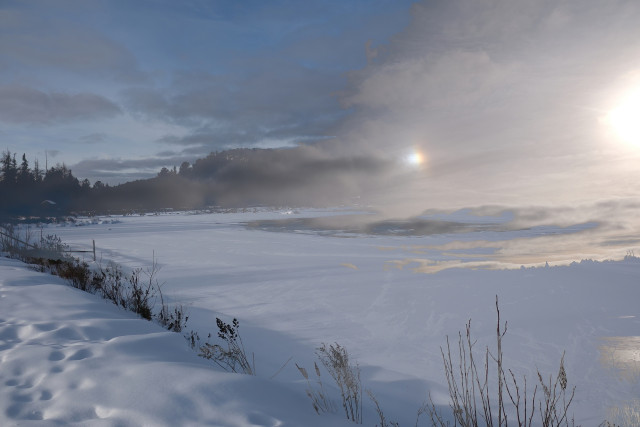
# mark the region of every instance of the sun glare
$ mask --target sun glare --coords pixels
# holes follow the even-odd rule
[[[419,167],[423,165],[425,161],[425,157],[423,153],[417,150],[414,150],[408,154],[405,158],[405,163],[413,167]]]
[[[621,139],[632,144],[640,146],[640,88],[637,88],[628,94],[614,109],[610,111],[607,117],[609,123]]]

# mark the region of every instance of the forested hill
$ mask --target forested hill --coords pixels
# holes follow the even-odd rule
[[[131,211],[145,211],[168,208],[179,209],[191,209],[214,205],[227,206],[278,205],[318,205],[340,203],[353,194],[353,180],[355,176],[368,174],[380,168],[380,164],[368,159],[328,159],[304,148],[288,149],[236,149],[213,153],[191,164],[186,162],[171,169],[164,168],[153,178],[129,182],[115,186],[110,186],[99,181],[92,184],[87,179],[81,180],[73,176],[72,171],[61,163],[44,171],[37,161],[31,166],[24,155],[20,158],[8,150],[3,153],[0,162],[0,217],[7,218],[22,216],[55,216],[76,213],[113,213]]]

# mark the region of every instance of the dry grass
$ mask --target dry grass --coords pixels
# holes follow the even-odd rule
[[[218,337],[223,340],[224,345],[214,344],[207,342],[203,345],[199,347],[200,352],[198,356],[211,360],[222,368],[230,372],[241,373],[251,375],[256,375],[254,358],[249,362],[242,340],[239,334],[239,322],[235,317],[230,325],[218,318],[216,320],[218,331]]]
[[[506,426],[510,423],[522,427],[530,427],[539,421],[543,427],[556,427],[573,425],[573,420],[569,416],[569,410],[576,388],[568,388],[568,384],[563,355],[557,376],[550,376],[547,382],[538,371],[538,383],[529,392],[525,376],[519,381],[513,371],[504,367],[503,360],[502,342],[507,331],[507,323],[501,324],[499,305],[496,296],[497,325],[495,355],[486,347],[479,366],[474,349],[475,342],[471,334],[471,320],[466,324],[466,334],[459,333],[457,359],[452,356],[452,351],[448,337],[446,350],[441,348],[441,352],[451,401],[450,405],[454,418],[454,426],[472,427],[483,426]],[[433,425],[441,427],[450,425],[436,409],[432,400],[428,411]]]
[[[321,373],[317,363],[314,362],[315,373],[316,375],[315,381],[316,385],[313,386],[309,378],[307,370],[296,363],[296,366],[298,370],[307,382],[307,390],[306,388],[307,395],[311,400],[314,409],[319,415],[321,412],[328,413],[334,413],[336,410],[335,405],[326,392],[321,378]]]
[[[345,348],[336,343],[327,346],[324,342],[315,352],[322,364],[332,377],[339,388],[341,396],[343,408],[348,419],[358,424],[362,424],[362,389],[360,377],[360,370],[357,363],[351,364],[349,358],[349,354]]]

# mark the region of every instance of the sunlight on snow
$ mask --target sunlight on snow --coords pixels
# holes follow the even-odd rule
[[[640,337],[636,336],[630,336],[628,337],[607,337],[603,338],[604,343],[600,347],[600,361],[604,367],[614,369],[617,375],[621,378],[635,383],[640,377]]]

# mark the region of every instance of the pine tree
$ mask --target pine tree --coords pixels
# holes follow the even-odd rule
[[[17,173],[17,165],[14,154],[12,157],[12,153],[8,150],[2,154],[2,159],[0,160],[1,166],[0,170],[2,173],[2,181],[5,186],[12,185],[16,183]]]
[[[31,173],[28,162],[24,153],[23,153],[21,165],[18,171],[17,180],[18,185],[22,186],[26,186],[33,182],[33,176]]]

